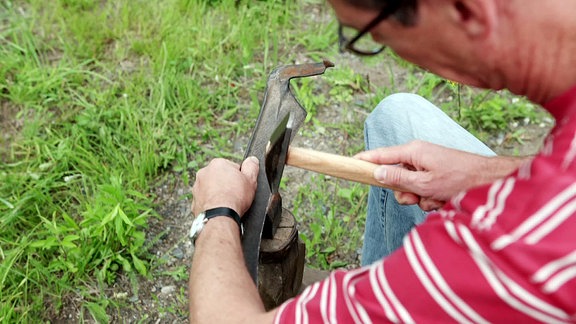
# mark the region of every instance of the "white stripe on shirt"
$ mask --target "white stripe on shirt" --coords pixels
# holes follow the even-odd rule
[[[532,277],[532,281],[536,283],[541,283],[545,281],[562,268],[573,265],[576,265],[576,251],[574,251],[561,258],[555,260],[548,263],[539,269]]]
[[[513,189],[515,184],[515,178],[507,178],[504,184],[502,189],[497,196],[495,205],[493,209],[489,211],[487,216],[481,221],[479,228],[483,230],[487,230],[491,228],[496,221],[497,218],[502,212],[504,210],[506,201]]]
[[[520,239],[538,226],[555,212],[568,201],[575,197],[576,193],[576,184],[575,182],[551,199],[548,203],[541,207],[538,211],[528,218],[509,234],[502,235],[491,244],[492,249],[499,250]]]
[[[521,165],[520,166],[518,170],[518,178],[524,180],[529,180],[531,176],[532,165],[533,159],[530,160],[526,162]]]
[[[566,170],[572,163],[574,159],[576,156],[576,136],[574,136],[571,142],[569,150],[565,155],[564,158],[562,165],[562,169]]]
[[[537,228],[529,235],[525,239],[527,244],[534,244],[538,243],[541,239],[553,231],[561,225],[567,219],[575,215],[576,209],[576,198],[575,198],[567,204],[558,211],[544,223]]]
[[[360,273],[368,271],[368,268],[360,268],[361,271],[355,272],[354,277],[350,281],[348,291],[350,293],[346,296],[350,299],[352,308],[349,313],[354,315],[352,316],[356,319],[360,318],[359,323],[372,323],[371,319],[368,315],[365,309],[362,305],[358,300],[356,296],[356,283],[360,280],[364,280],[364,278],[356,276]]]
[[[462,242],[456,231],[455,226],[453,221],[445,220],[444,223],[445,228],[448,234],[457,244],[461,244]]]
[[[383,292],[390,302],[392,307],[398,315],[402,323],[413,323],[415,322],[410,315],[410,314],[394,293],[390,286],[386,277],[384,268],[386,263],[385,262],[378,264],[378,277],[380,281]]]
[[[513,308],[539,321],[550,323],[568,323],[570,318],[564,311],[554,306],[547,303],[524,289],[498,269],[490,260],[476,241],[469,229],[460,224],[457,228],[460,233],[463,240],[470,250],[470,254],[484,276],[497,295],[507,304]]]
[[[383,287],[384,283],[379,283],[377,276],[378,264],[374,264],[374,265],[370,267],[369,278],[371,287],[373,288],[373,292],[377,300],[383,309],[386,316],[390,321],[396,323],[400,323],[390,304],[384,295]]]
[[[574,277],[574,274],[576,270],[576,251],[574,251],[561,258],[551,261],[539,269],[532,277],[532,282],[537,283],[545,283],[543,290],[547,293],[552,293],[559,289],[562,285]]]
[[[348,312],[352,317],[355,323],[359,323],[364,322],[360,319],[361,315],[358,308],[358,304],[355,298],[355,282],[359,279],[356,278],[357,274],[366,271],[363,267],[358,269],[348,271],[344,276],[342,282],[342,287],[345,292],[344,297],[345,302],[348,309]]]
[[[478,323],[490,323],[475,311],[453,291],[444,279],[442,275],[427,252],[423,243],[417,231],[412,231],[411,235],[416,251],[422,262],[424,267],[428,272],[431,278],[443,295],[452,304],[465,316],[472,321]]]
[[[296,324],[308,324],[308,318],[307,311],[304,305],[312,298],[314,298],[320,284],[321,283],[315,283],[306,289],[304,291],[300,297],[297,301],[295,306],[296,316]]]
[[[487,194],[487,199],[485,204],[477,207],[474,211],[472,215],[472,219],[471,226],[478,226],[480,221],[484,218],[488,210],[493,209],[496,202],[496,196],[502,187],[504,180],[502,179],[498,179],[491,185]]]
[[[545,293],[554,293],[559,289],[567,282],[575,278],[576,278],[576,267],[572,266],[572,267],[564,269],[547,281],[543,288]]]
[[[330,306],[330,313],[330,322],[328,323],[332,323],[336,324],[337,322],[337,310],[336,312],[337,301],[338,287],[336,286],[336,282],[334,272],[330,277],[329,281],[330,287]]]
[[[413,234],[417,231],[412,231],[410,235],[405,237],[404,242],[405,253],[410,264],[416,275],[421,283],[435,302],[450,316],[458,323],[471,323],[471,321],[451,304],[434,285],[432,280],[428,276],[425,271],[425,265],[421,265],[417,257],[417,251],[415,251],[415,247],[412,242]]]
[[[323,283],[322,288],[320,304],[320,310],[322,319],[324,323],[329,323],[328,316],[329,303],[329,299],[328,298],[331,285],[329,280],[325,280]]]

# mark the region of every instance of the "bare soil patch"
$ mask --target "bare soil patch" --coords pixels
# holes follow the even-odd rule
[[[0,160],[4,161],[8,161],[11,144],[18,136],[19,133],[23,126],[24,121],[22,118],[18,118],[18,109],[13,105],[7,102],[0,99],[0,130],[2,130],[0,137]]]

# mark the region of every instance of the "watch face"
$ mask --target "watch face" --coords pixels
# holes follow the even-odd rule
[[[200,213],[194,220],[190,230],[190,234],[189,235],[192,240],[194,240],[202,229],[204,225],[205,218],[205,214],[204,213]]]

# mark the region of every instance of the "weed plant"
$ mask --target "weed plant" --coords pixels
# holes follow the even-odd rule
[[[453,97],[442,106],[468,127],[479,132],[505,128],[512,121],[536,109],[522,101],[513,103],[507,94],[488,95],[460,88],[392,57],[387,66],[398,65],[407,70],[402,79],[392,72],[386,85],[372,84],[352,66],[338,66],[340,55],[335,48],[335,24],[323,1],[294,1],[178,0],[154,1],[130,0],[104,1],[91,0],[5,0],[0,2],[0,119],[2,134],[0,141],[0,322],[7,323],[59,319],[64,305],[73,303],[80,313],[99,322],[109,322],[117,302],[105,294],[120,272],[153,280],[150,265],[155,259],[147,250],[154,238],[147,237],[147,224],[156,214],[151,187],[162,174],[175,173],[190,185],[189,174],[213,157],[222,156],[239,160],[242,155],[233,152],[234,139],[249,136],[259,111],[268,72],[277,65],[331,58],[338,64],[321,79],[303,79],[293,83],[295,94],[310,114],[301,135],[322,142],[322,135],[333,131],[344,134],[340,154],[352,154],[362,149],[362,120],[383,96],[396,91],[418,92],[428,98]],[[295,213],[309,216],[302,237],[307,243],[309,265],[331,269],[357,262],[348,256],[359,249],[364,222],[366,187],[314,176],[299,189],[294,201]],[[337,109],[342,119],[327,122],[320,117],[327,109]],[[179,269],[178,278],[185,279],[185,269]],[[373,58],[361,63],[373,64]]]

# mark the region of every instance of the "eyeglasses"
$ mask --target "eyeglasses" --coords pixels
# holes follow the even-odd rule
[[[353,35],[353,29],[349,27],[343,26],[340,22],[338,30],[339,44],[340,51],[347,50],[357,55],[368,56],[376,55],[383,51],[386,47],[375,42],[370,38],[361,39],[373,28],[396,12],[400,7],[401,1],[398,0],[394,1],[390,1],[388,5],[366,26],[353,37],[348,39],[347,35]]]

